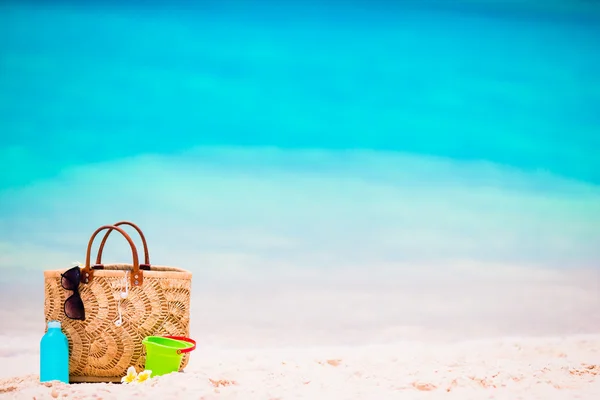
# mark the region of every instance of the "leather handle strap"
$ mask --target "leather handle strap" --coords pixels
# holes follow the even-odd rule
[[[86,254],[85,266],[82,270],[82,277],[81,282],[85,284],[90,283],[93,279],[94,269],[92,269],[90,264],[91,256],[91,249],[95,238],[102,230],[115,230],[122,234],[128,242],[132,251],[133,261],[133,269],[131,275],[131,286],[141,286],[143,282],[143,271],[140,270],[139,261],[137,250],[133,241],[127,233],[122,229],[116,226],[110,225],[106,225],[97,229],[92,235],[89,241]]]
[[[140,264],[140,268],[150,270],[150,261],[148,248],[146,240],[144,235],[141,229],[135,224],[129,221],[120,221],[112,225],[114,226],[128,225],[134,228],[138,233],[141,239],[143,245],[144,251],[144,264]],[[102,255],[105,244],[110,234],[114,230],[110,229],[105,234],[101,242],[98,252],[96,260],[96,265],[102,265]]]

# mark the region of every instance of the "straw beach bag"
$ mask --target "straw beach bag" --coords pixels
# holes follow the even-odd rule
[[[51,320],[61,321],[63,330],[69,341],[69,373],[71,382],[120,382],[122,377],[126,375],[128,367],[133,366],[140,372],[145,367],[145,351],[142,341],[147,336],[171,335],[189,337],[191,272],[179,268],[151,265],[145,237],[139,227],[129,221],[122,221],[112,225],[106,225],[97,229],[90,238],[87,249],[85,267],[69,269],[44,271],[45,287],[45,316],[46,324]],[[111,231],[117,231],[128,241],[132,254],[132,264],[102,264],[102,250]],[[119,225],[129,225],[138,231],[144,247],[144,263],[140,264],[136,247],[132,239]],[[95,264],[91,266],[91,249],[97,234],[106,231],[99,248]],[[189,355],[185,354],[181,363],[180,370],[187,366]]]

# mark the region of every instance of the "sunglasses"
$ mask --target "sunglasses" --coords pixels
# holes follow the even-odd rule
[[[61,284],[63,288],[74,292],[71,296],[67,298],[64,304],[64,313],[68,318],[76,320],[85,320],[85,312],[83,302],[80,296],[78,289],[80,283],[81,273],[80,268],[76,266],[61,274]]]

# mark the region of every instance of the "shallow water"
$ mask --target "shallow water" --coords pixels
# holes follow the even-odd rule
[[[197,309],[214,333],[236,320],[260,330],[268,323],[302,332],[315,324],[372,332],[357,338],[366,341],[430,329],[471,330],[488,334],[582,332],[598,331],[600,323],[590,315],[600,303],[599,286],[600,234],[600,114],[595,111],[600,101],[599,54],[600,12],[594,2],[523,4],[466,2],[452,7],[431,3],[406,2],[391,8],[378,3],[346,5],[274,5],[256,9],[243,2],[208,3],[194,8],[186,3],[141,5],[134,2],[85,6],[31,2],[0,5],[0,70],[0,262],[2,294],[3,311],[16,328],[38,326],[41,317],[42,269],[68,267],[72,261],[83,261],[89,235],[100,225],[126,219],[136,222],[146,231],[154,263],[186,267],[195,273],[196,296],[207,296]],[[112,238],[106,257],[125,262],[130,258],[125,245]],[[219,312],[202,307],[207,302],[224,309],[231,318],[219,319]],[[301,301],[315,290],[326,291],[320,301]],[[268,299],[278,292],[285,307],[277,309]],[[295,308],[306,324],[285,319]],[[372,312],[396,304],[396,312]],[[370,294],[361,300],[357,285]],[[231,290],[242,297],[230,303]]]

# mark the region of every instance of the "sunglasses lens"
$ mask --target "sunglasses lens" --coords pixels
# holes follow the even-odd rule
[[[75,290],[78,288],[80,281],[80,267],[73,267],[61,275],[61,284],[65,290]]]
[[[76,293],[68,298],[65,302],[64,307],[64,311],[66,316],[71,319],[80,320],[85,320],[85,312],[83,303],[81,297]]]

